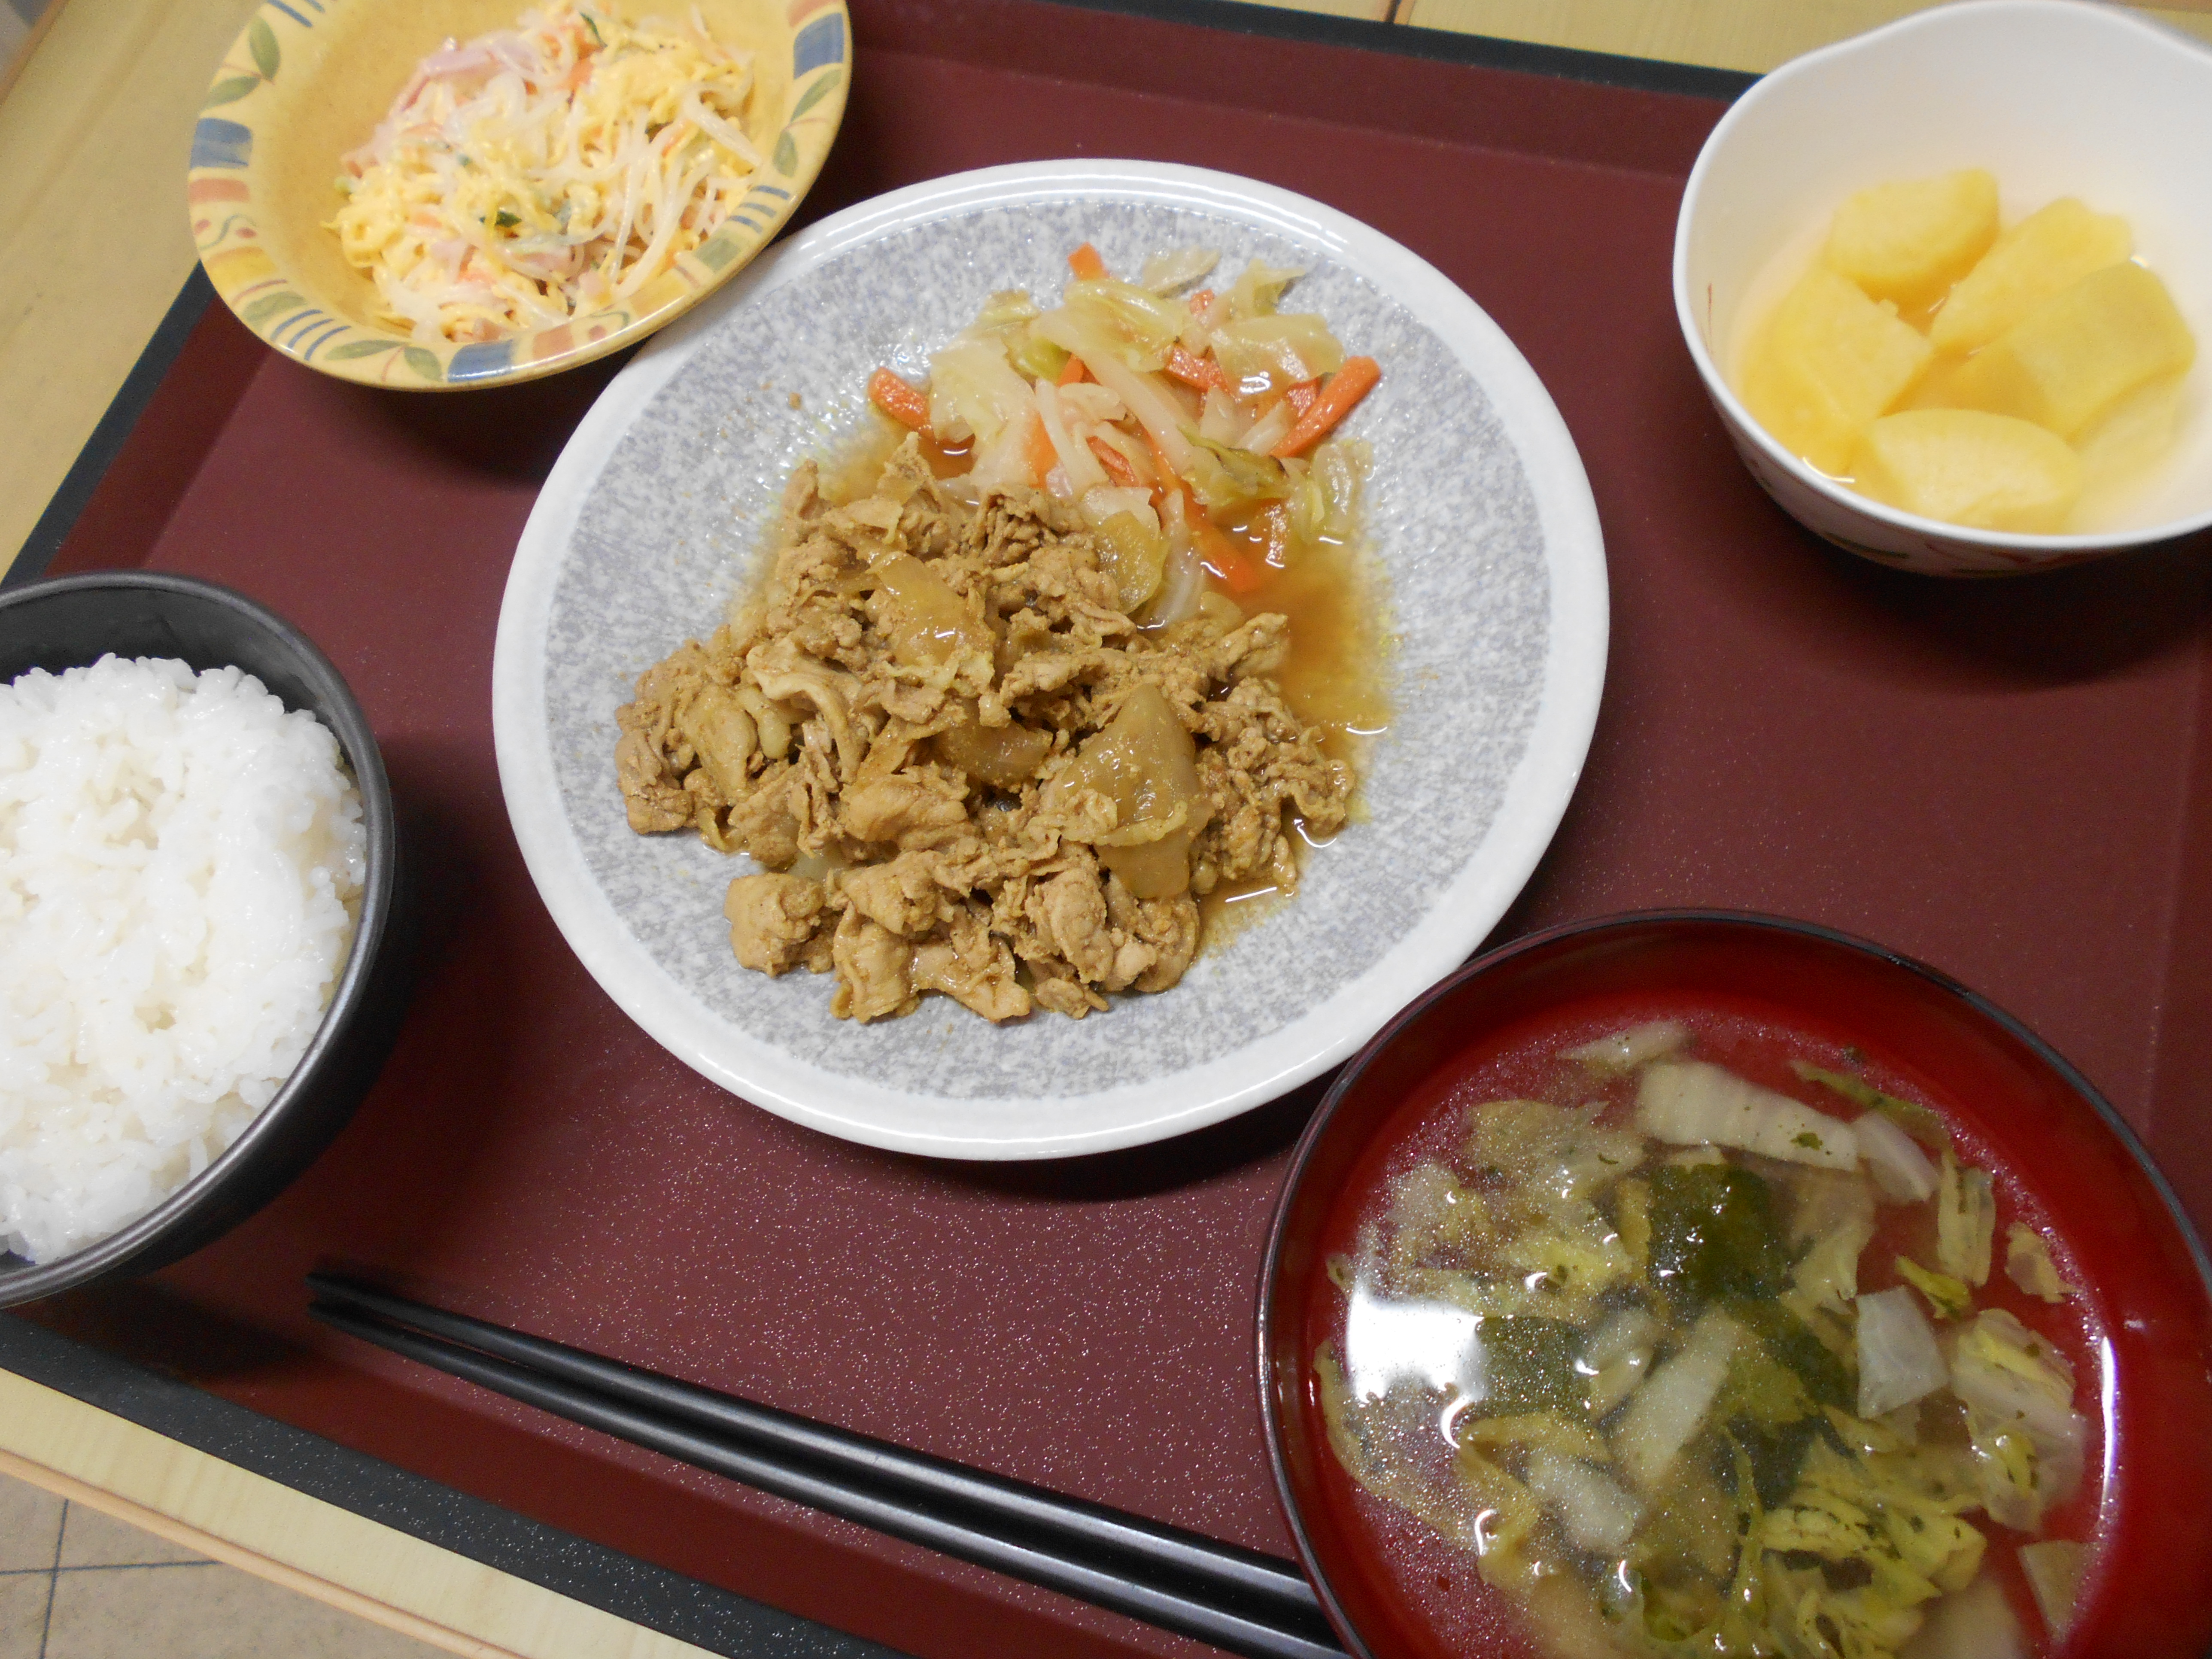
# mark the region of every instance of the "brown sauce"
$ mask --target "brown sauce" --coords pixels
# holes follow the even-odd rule
[[[1367,743],[1387,728],[1390,714],[1381,673],[1384,649],[1369,564],[1359,544],[1324,539],[1277,549],[1267,531],[1255,522],[1224,526],[1224,533],[1249,553],[1261,574],[1258,583],[1232,596],[1248,615],[1272,612],[1285,615],[1289,622],[1289,655],[1276,677],[1285,699],[1302,720],[1323,731],[1326,751],[1358,768]]]

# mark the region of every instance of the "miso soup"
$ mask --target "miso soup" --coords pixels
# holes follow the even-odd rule
[[[2096,1336],[2064,1247],[2031,1194],[1923,1094],[1849,1047],[1725,1009],[1623,1007],[1560,1023],[1472,1067],[1371,1152],[1332,1222],[1310,1381],[1333,1455],[1336,1498],[1437,1654],[1783,1656],[1796,1659],[1989,1659],[2055,1652],[2094,1567],[2102,1455]]]

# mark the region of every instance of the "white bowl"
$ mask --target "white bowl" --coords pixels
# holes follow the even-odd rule
[[[1938,575],[1988,575],[2043,569],[2173,539],[2212,524],[2212,410],[2206,362],[2212,339],[2212,50],[2087,0],[1972,0],[1926,11],[1795,60],[1754,84],[1712,131],[1692,171],[1679,214],[1673,276],[1677,313],[1696,367],[1746,465],[1774,500],[1817,535],[1884,564]],[[2201,345],[2185,387],[2178,445],[2153,477],[2112,506],[2103,526],[2083,534],[2033,535],[1968,529],[1896,510],[1836,483],[1790,453],[1753,420],[1727,382],[1744,334],[1813,258],[1835,208],[1857,188],[1974,166],[1996,174],[2006,223],[2063,195],[2129,220],[2140,258],[2164,279]]]
[[[1534,373],[1496,325],[1447,278],[1393,241],[1331,208],[1252,180],[1165,164],[1085,160],[1012,166],[928,182],[845,210],[783,243],[640,353],[581,423],[539,496],[518,550],[500,617],[492,687],[498,763],[512,823],[533,878],[566,939],[617,1003],[680,1060],[753,1103],[835,1135],[902,1151],[970,1158],[1029,1158],[1105,1151],[1178,1134],[1271,1099],[1347,1056],[1480,943],[1519,890],[1549,841],[1578,777],[1597,710],[1607,647],[1607,580],[1595,505],[1567,429]],[[1214,246],[1233,271],[1249,256],[1307,268],[1289,304],[1327,316],[1350,347],[1380,359],[1384,378],[1350,420],[1375,450],[1365,514],[1382,583],[1393,720],[1362,772],[1366,814],[1314,858],[1295,900],[1202,954],[1181,985],[1076,1022],[1047,1012],[999,1028],[937,997],[905,1018],[863,1026],[830,1016],[830,984],[805,973],[771,980],[735,963],[720,907],[729,878],[755,867],[683,835],[642,837],[628,830],[613,772],[614,715],[642,670],[718,621],[732,592],[750,584],[792,462],[838,449],[866,419],[863,386],[880,364],[914,375],[994,289],[1024,285],[1048,301],[1066,278],[1066,252],[1087,240],[1118,270],[1173,246]]]

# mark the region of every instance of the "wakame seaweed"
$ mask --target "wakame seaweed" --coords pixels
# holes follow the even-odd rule
[[[1480,1402],[1486,1414],[1512,1414],[1552,1409],[1576,1410],[1581,1407],[1585,1382],[1574,1364],[1583,1338],[1576,1327],[1561,1322],[1526,1316],[1486,1318],[1481,1328],[1486,1391]]]
[[[1765,1178],[1748,1170],[1720,1162],[1687,1165],[1662,1165],[1650,1175],[1650,1275],[1656,1287],[1672,1301],[1694,1307],[1721,1298],[1769,1298],[1787,1285],[1791,1261],[1776,1223],[1771,1188]]]

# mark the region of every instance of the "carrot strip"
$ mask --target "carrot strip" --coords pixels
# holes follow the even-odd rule
[[[1063,386],[1077,384],[1091,379],[1088,370],[1079,358],[1071,356],[1059,375],[1056,385]]]
[[[1212,388],[1228,390],[1229,385],[1225,373],[1211,356],[1199,356],[1178,343],[1170,348],[1164,366],[1167,374],[1185,384],[1201,390]]]
[[[1029,418],[1024,455],[1025,461],[1041,488],[1052,468],[1060,465],[1059,459],[1041,417],[1032,413]]]
[[[1108,274],[1102,257],[1093,245],[1086,241],[1068,255],[1068,264],[1076,276],[1084,280],[1095,280],[1104,277]]]
[[[1340,370],[1330,378],[1291,431],[1272,453],[1277,458],[1296,457],[1338,424],[1380,380],[1379,366],[1371,357],[1356,356],[1347,358]]]
[[[1316,380],[1299,383],[1290,387],[1285,394],[1285,399],[1291,405],[1294,417],[1302,417],[1307,414],[1318,395],[1320,383]]]
[[[1201,507],[1186,497],[1186,520],[1201,563],[1233,594],[1249,593],[1262,583],[1265,574],[1259,563],[1210,520]]]
[[[885,414],[915,431],[927,431],[930,425],[929,405],[927,396],[886,368],[876,370],[866,385],[869,399]]]
[[[1125,487],[1141,487],[1142,482],[1127,458],[1117,450],[1100,439],[1094,437],[1089,441],[1091,448],[1112,481],[1118,485]]]

